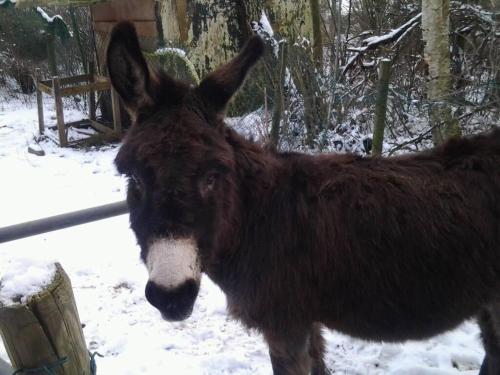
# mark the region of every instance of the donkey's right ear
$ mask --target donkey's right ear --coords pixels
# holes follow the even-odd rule
[[[150,73],[148,66],[142,54],[135,28],[131,22],[121,22],[114,27],[107,50],[107,66],[112,85],[121,97],[129,113],[135,118],[141,110],[154,105],[154,96]]]

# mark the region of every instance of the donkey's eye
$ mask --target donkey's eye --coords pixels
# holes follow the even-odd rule
[[[216,175],[214,174],[210,174],[206,177],[206,181],[205,181],[207,189],[212,190],[213,190],[214,187],[216,182]]]
[[[200,192],[203,197],[207,196],[211,191],[213,191],[217,182],[218,174],[214,172],[211,172],[204,176],[200,182]]]

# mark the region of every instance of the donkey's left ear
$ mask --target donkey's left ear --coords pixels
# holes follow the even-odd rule
[[[257,36],[252,36],[247,42],[238,55],[226,64],[218,68],[207,76],[200,84],[197,89],[205,101],[217,112],[223,112],[231,98],[242,84],[249,70],[258,60],[262,55],[264,51],[264,43],[261,38]]]
[[[131,22],[121,22],[114,27],[107,51],[107,66],[109,75],[113,86],[121,97],[129,113],[134,117],[141,110],[153,104],[155,95],[151,79],[150,71],[141,51],[135,28]]]

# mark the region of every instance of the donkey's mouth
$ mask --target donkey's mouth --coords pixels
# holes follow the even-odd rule
[[[147,300],[161,312],[164,319],[171,321],[185,320],[192,312],[194,303],[198,294],[201,277],[201,269],[196,242],[191,236],[187,238],[162,238],[153,240],[149,246],[145,262],[149,273],[149,278],[145,292]]]
[[[199,288],[199,282],[192,280],[188,280],[178,287],[171,289],[166,289],[157,285],[151,281],[147,283],[145,292],[147,301],[161,312],[163,318],[168,321],[179,321],[187,319],[192,314],[194,303],[198,294]]]

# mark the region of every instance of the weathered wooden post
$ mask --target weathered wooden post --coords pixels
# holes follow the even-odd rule
[[[52,80],[53,95],[54,95],[56,111],[57,125],[59,136],[60,144],[62,147],[66,147],[68,143],[67,137],[67,133],[65,127],[63,108],[61,92],[60,79],[56,75]]]
[[[387,59],[381,59],[379,67],[379,78],[375,108],[375,113],[373,137],[372,148],[372,155],[375,156],[381,155],[383,143],[385,124],[388,92],[390,75],[390,68],[391,62]]]
[[[87,350],[79,317],[71,286],[70,280],[60,264],[56,263],[56,270],[52,282],[39,293],[28,298],[26,303],[22,303],[4,306],[0,302],[0,332],[13,367],[22,374],[27,373],[53,373],[59,375],[91,375],[90,358]]]
[[[96,96],[95,91],[91,90],[90,91],[88,96],[89,118],[91,120],[96,120]],[[87,69],[89,77],[89,83],[92,84],[95,82],[94,65],[93,61],[89,61]]]
[[[40,68],[36,68],[35,73],[36,91],[37,101],[38,117],[39,131],[39,135],[43,135],[44,133],[44,124],[43,103],[43,94],[40,87],[41,76],[41,72]]]

